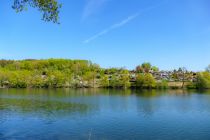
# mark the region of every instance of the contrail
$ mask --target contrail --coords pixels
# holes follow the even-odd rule
[[[149,11],[158,7],[164,4],[166,2],[162,2],[164,3],[158,4],[159,5],[149,7],[143,10],[141,10],[141,11],[129,16],[118,23],[116,23],[108,28],[105,29],[89,38],[84,41],[83,43],[87,44],[88,43],[110,32],[111,32],[111,31],[121,27],[125,25],[135,19],[141,14],[146,13],[144,12],[149,12]]]
[[[89,42],[94,40],[99,37],[106,34],[111,31],[117,28],[119,28],[126,24],[137,17],[139,15],[137,12],[137,14],[130,16],[118,23],[117,23],[106,29],[104,29],[104,30],[89,38],[84,41],[84,43],[89,43]]]

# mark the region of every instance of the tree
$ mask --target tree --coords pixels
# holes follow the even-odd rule
[[[155,88],[156,86],[156,82],[153,76],[152,75],[152,74],[147,73],[146,75],[145,73],[144,83],[144,87],[147,88],[152,89],[150,88]]]
[[[145,71],[143,69],[140,65],[136,67],[136,72],[139,73],[143,73]]]
[[[36,8],[41,12],[43,13],[42,19],[45,21],[51,21],[55,23],[59,23],[59,15],[60,9],[62,5],[61,4],[56,1],[58,0],[14,0],[14,4],[13,4],[12,8],[16,10],[16,12],[21,12],[26,9],[27,9],[28,6],[30,6],[34,8]]]
[[[159,69],[158,68],[154,66],[152,68],[152,65],[150,63],[146,62],[136,67],[136,72],[139,73],[149,73],[151,69],[152,70],[155,71],[159,71]]]
[[[142,67],[147,74],[151,68],[152,67],[150,63],[146,62],[142,64]]]
[[[131,84],[130,85],[130,80],[129,71],[125,70],[121,70],[123,71],[119,74],[121,75],[120,78],[120,86],[124,88],[124,89],[129,88]]]
[[[178,74],[176,73],[178,73],[176,69],[174,69],[172,74],[172,78],[176,81],[178,80]]]
[[[179,68],[181,71],[182,75],[180,76],[182,76],[181,81],[182,79],[182,88],[183,88],[186,80],[186,76],[187,70],[185,67]]]
[[[158,72],[159,70],[159,68],[155,66],[151,66],[153,67],[151,68],[154,72]]]
[[[119,87],[119,80],[118,76],[114,75],[112,75],[110,81],[109,86],[113,88],[115,88]]]
[[[88,87],[93,87],[94,88],[95,87],[96,77],[96,72],[94,71],[90,71],[86,73],[85,72],[84,79],[84,80],[88,82],[88,86],[87,84]]]
[[[109,87],[109,77],[107,75],[103,75],[100,80],[100,87],[107,88]]]
[[[167,89],[168,87],[168,81],[166,80],[160,80],[162,81],[158,81],[156,84],[157,88],[162,89]]]
[[[55,70],[51,72],[46,76],[48,76],[47,80],[47,84],[49,87],[58,88],[65,87],[66,85],[66,83],[68,76],[64,75],[65,74],[60,71]]]
[[[143,88],[144,80],[144,74],[138,74],[136,77],[136,87]]]
[[[200,89],[209,89],[210,87],[210,73],[208,72],[200,72],[199,74],[198,72],[197,78],[196,87]]]
[[[151,75],[153,74],[147,73],[143,74],[141,74],[137,75],[136,82],[137,85],[136,86],[140,88],[149,88],[149,89],[157,87],[156,86],[156,82],[153,76]]]
[[[4,87],[7,82],[8,84],[8,72],[2,71],[0,71],[0,87]]]

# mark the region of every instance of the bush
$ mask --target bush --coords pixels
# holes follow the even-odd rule
[[[158,89],[167,89],[168,87],[168,81],[167,80],[163,80],[161,81],[156,83]]]
[[[202,73],[198,73],[197,79],[196,86],[198,89],[209,89],[210,87],[210,73],[208,72],[200,72]]]

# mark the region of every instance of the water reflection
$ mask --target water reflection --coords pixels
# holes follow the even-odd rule
[[[161,107],[163,109],[173,109],[171,108],[184,112],[189,111],[193,105],[198,103],[198,100],[202,99],[202,96],[194,97],[198,91],[178,90],[129,90],[91,89],[79,89],[81,90],[63,89],[50,90],[44,89],[25,89],[27,90],[19,89],[5,89],[0,91],[0,110],[16,112],[21,113],[26,113],[43,114],[47,116],[50,116],[54,114],[63,115],[67,115],[79,113],[81,114],[94,113],[106,110],[107,109],[114,111],[128,111],[136,108],[140,113],[144,113],[144,115],[151,115]],[[210,91],[198,92],[201,94],[210,94]],[[201,103],[198,107],[205,103]],[[209,95],[207,98],[210,99]]]
[[[187,137],[191,139],[205,139],[210,137],[209,130],[210,132],[210,91],[206,91],[170,90],[122,90],[100,89],[79,89],[81,90],[63,89],[50,90],[44,89],[0,89],[0,139],[25,139],[33,137],[35,139],[87,139],[91,129],[92,131],[92,138],[99,139],[163,139],[172,138],[176,139],[177,135],[179,139],[183,139]],[[165,134],[166,131],[170,133]]]
[[[52,90],[16,90],[12,89],[14,90],[6,90],[6,92],[2,91],[0,94],[0,121],[4,120],[3,118],[7,118],[6,114],[11,113],[16,113],[24,115],[24,114],[28,114],[39,117],[44,117],[48,119],[52,118],[63,117],[71,115],[76,115],[78,114],[83,115],[87,115],[88,113],[97,111],[97,107],[95,106],[91,106],[91,104],[86,104],[82,102],[76,102],[69,100],[74,95],[70,94],[72,93],[66,94],[66,92],[59,91],[61,92],[56,92]]]

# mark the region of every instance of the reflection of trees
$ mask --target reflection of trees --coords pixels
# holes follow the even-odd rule
[[[147,98],[151,98],[155,97],[154,98],[167,95],[168,96],[172,95],[172,96],[176,95],[180,96],[179,95],[183,96],[187,95],[185,96],[190,96],[191,94],[196,93],[196,90],[189,90],[181,89],[171,90],[168,89],[164,90],[135,90],[135,94],[138,96],[144,97]]]
[[[2,121],[6,114],[5,112],[22,113],[41,115],[48,118],[53,117],[64,116],[76,114],[85,115],[88,113],[97,114],[99,110],[104,108],[114,110],[112,111],[124,110],[128,110],[132,107],[136,107],[138,111],[141,115],[151,115],[160,108],[164,107],[167,109],[176,109],[177,111],[181,111],[186,112],[191,109],[192,105],[191,104],[193,99],[193,102],[199,102],[198,98],[199,97],[193,98],[188,97],[195,93],[210,94],[210,91],[200,92],[201,91],[175,90],[128,90],[106,89],[55,89],[50,90],[48,89],[8,89],[0,89],[0,121]],[[164,100],[160,99],[164,96]],[[197,106],[201,105],[203,104],[199,103]]]
[[[134,91],[136,95],[136,96],[140,97],[149,98],[154,98],[162,95],[164,93],[159,91],[161,90],[136,90]]]
[[[120,111],[127,111],[132,108],[129,107],[132,107],[132,99],[131,97],[132,91],[128,89],[127,90],[119,89],[109,89],[109,92],[105,95],[109,95],[108,102],[108,104],[107,104],[109,107],[113,112]]]
[[[196,96],[199,94],[210,94],[210,91],[203,91],[189,90],[185,90],[179,89],[181,90],[150,90],[136,91],[136,94],[138,98],[136,98],[137,100],[136,105],[137,103],[137,111],[138,109],[140,115],[151,115],[159,110],[166,112],[174,111],[182,113],[188,113],[194,111],[200,111],[198,112],[206,111],[210,112],[210,105],[208,101],[208,98],[210,101],[210,96]]]
[[[143,90],[139,91],[136,91],[136,97],[137,95],[136,101],[137,99],[136,103],[138,112],[141,116],[151,116],[159,107],[159,105],[158,100],[154,100],[158,97],[161,96],[161,93],[156,90]]]
[[[189,90],[181,89],[177,89],[175,90],[167,90],[167,94],[172,95],[174,95],[181,96],[179,95],[184,96],[190,96],[192,92],[193,94],[194,90]]]
[[[182,90],[183,89],[179,90],[145,90],[137,91],[135,92],[138,98],[135,99],[139,100],[137,102],[137,108],[139,112],[140,113],[147,116],[148,114],[149,116],[151,115],[159,109],[162,108],[175,109],[182,110],[187,107],[189,107],[187,103],[186,105],[187,102],[179,102],[183,100],[183,99],[189,99],[190,93],[193,93],[191,92],[186,90]],[[179,105],[182,104],[182,106]],[[160,98],[163,97],[165,98]],[[180,100],[179,98],[180,96]],[[189,100],[185,100],[187,101]]]
[[[0,100],[0,111],[4,110],[5,111],[11,111],[21,113],[36,113],[48,116],[55,115],[53,114],[60,115],[58,114],[62,115],[66,114],[67,115],[77,113],[84,114],[90,111],[90,106],[86,105],[87,104],[73,103],[64,102],[52,101],[48,101],[50,100],[44,101],[39,100],[23,99],[18,99],[4,98]]]

